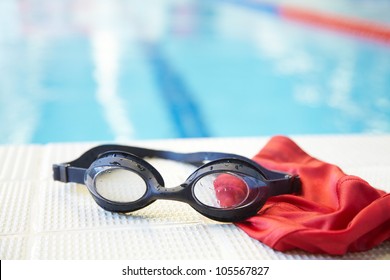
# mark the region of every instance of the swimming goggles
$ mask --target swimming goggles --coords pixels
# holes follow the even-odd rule
[[[66,163],[53,165],[53,178],[58,181],[85,184],[97,204],[106,210],[114,212],[131,212],[145,207],[158,199],[172,200],[184,202],[188,204],[197,211],[207,217],[214,220],[228,222],[240,221],[256,214],[261,208],[269,197],[284,194],[299,193],[301,184],[298,176],[270,170],[245,157],[233,154],[214,152],[181,153],[118,145],[101,145],[87,151],[77,159]],[[150,164],[145,159],[148,158],[159,158],[191,164],[198,167],[188,178],[185,182],[176,187],[166,188],[161,174]]]

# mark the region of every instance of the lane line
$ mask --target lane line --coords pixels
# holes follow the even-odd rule
[[[210,134],[199,108],[199,104],[195,101],[190,90],[181,76],[169,63],[159,50],[157,46],[148,46],[144,48],[148,51],[148,55],[154,76],[163,98],[166,102],[179,137],[184,138],[209,137]]]
[[[362,19],[332,14],[331,13],[293,6],[292,5],[276,4],[270,3],[269,1],[253,0],[218,0],[220,1],[238,5],[255,10],[269,13],[286,19],[324,28],[333,30],[344,33],[347,33],[379,41],[390,44],[390,26],[383,24]]]

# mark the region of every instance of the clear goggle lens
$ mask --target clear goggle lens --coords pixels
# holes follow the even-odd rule
[[[197,181],[194,187],[194,194],[198,201],[207,206],[226,209],[239,207],[250,203],[259,191],[260,187],[267,185],[263,181],[243,174],[228,173],[224,172],[225,173],[214,173],[206,175]]]
[[[110,201],[124,203],[132,202],[136,201],[142,197],[145,193],[147,189],[146,182],[136,173],[130,170],[121,168],[111,168],[100,172],[97,176],[95,182],[95,186],[96,190],[101,196]]]

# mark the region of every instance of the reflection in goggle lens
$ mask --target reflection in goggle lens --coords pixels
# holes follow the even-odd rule
[[[264,182],[255,178],[244,175],[240,175],[232,173],[213,173],[205,176],[196,182],[194,189],[194,195],[202,204],[217,208],[232,208],[241,206],[245,203],[246,204],[247,199],[252,191],[258,192],[257,187],[264,186]]]

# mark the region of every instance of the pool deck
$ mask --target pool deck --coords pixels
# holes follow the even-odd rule
[[[52,163],[64,162],[75,158],[86,149],[100,143],[54,143],[43,145],[4,145],[0,146],[0,238],[0,259],[130,259],[175,260],[203,259],[334,259],[327,255],[314,255],[299,251],[284,253],[278,252],[251,238],[233,224],[218,223],[202,216],[188,206],[178,202],[159,201],[146,208],[131,215],[119,215],[104,211],[97,206],[84,186],[71,183],[65,184],[52,181]],[[340,166],[345,173],[362,177],[374,187],[390,192],[390,134],[372,135],[360,134],[356,135],[333,135],[289,136],[307,152],[317,158]],[[219,151],[236,153],[251,157],[257,153],[269,139],[269,137],[255,137],[251,138],[214,138],[129,141],[124,144],[186,152],[199,151]],[[151,160],[152,164],[164,175],[167,186],[173,186],[184,181],[191,171],[190,166],[161,160]],[[349,259],[390,259],[390,240],[369,251],[358,253],[350,253],[340,258]]]

